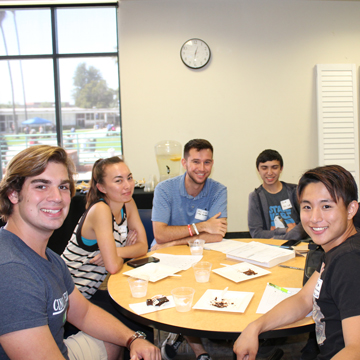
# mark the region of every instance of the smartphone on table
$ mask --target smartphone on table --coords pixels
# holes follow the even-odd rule
[[[281,245],[280,246],[280,247],[290,249],[292,249],[292,247],[297,245],[301,243],[301,240],[290,240],[288,241],[287,241]]]
[[[128,265],[135,268],[142,266],[148,263],[154,262],[156,263],[160,261],[158,258],[150,256],[150,257],[143,258],[139,259],[132,260],[127,262]]]

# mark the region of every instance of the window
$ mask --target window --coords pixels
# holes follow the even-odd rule
[[[35,144],[46,144],[63,146],[74,159],[81,180],[90,178],[92,165],[97,159],[122,154],[118,58],[117,21],[117,9],[116,5],[79,6],[68,6],[29,7],[16,8],[4,7],[0,9],[0,28],[1,32],[0,47],[0,136],[1,148],[0,165],[1,177],[9,160],[22,149]]]

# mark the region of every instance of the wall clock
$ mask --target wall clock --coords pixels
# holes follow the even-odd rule
[[[204,67],[209,61],[211,56],[211,52],[209,46],[201,39],[194,38],[185,42],[182,46],[180,51],[180,55],[182,60],[184,64],[190,68],[194,69],[198,69]]]

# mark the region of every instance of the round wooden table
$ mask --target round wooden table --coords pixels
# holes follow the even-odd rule
[[[268,282],[284,287],[301,288],[303,279],[303,271],[276,266],[268,269],[272,274],[237,283],[212,272],[208,283],[196,283],[193,268],[178,272],[182,277],[168,277],[153,283],[149,281],[147,296],[139,299],[132,297],[126,275],[122,273],[132,269],[126,263],[119,273],[110,276],[108,284],[108,291],[119,311],[128,318],[145,325],[150,326],[156,329],[170,332],[181,333],[185,335],[216,339],[236,339],[246,326],[262,315],[256,313],[258,306]],[[252,300],[244,313],[238,313],[198,310],[193,309],[184,313],[177,312],[175,308],[166,309],[148,314],[138,315],[130,309],[129,304],[140,302],[159,294],[167,296],[171,295],[171,290],[181,286],[189,286],[195,289],[193,305],[197,302],[207,289],[222,290],[227,286],[229,291],[255,292]],[[314,330],[314,324],[311,316],[297,322],[284,327],[261,334],[260,338],[280,337],[308,332]],[[220,252],[211,250],[204,250],[202,260],[212,262],[212,269],[223,267],[219,263],[232,265],[238,262],[226,258],[226,255]],[[184,245],[165,248],[154,252],[178,255],[190,255],[190,248]],[[297,267],[304,268],[305,258],[300,255],[282,264]],[[248,242],[253,240],[271,244],[279,244],[279,240],[239,239],[239,241]],[[147,255],[152,255],[154,251]]]

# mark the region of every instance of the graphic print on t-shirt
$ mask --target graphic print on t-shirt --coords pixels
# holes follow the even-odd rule
[[[283,210],[281,206],[270,206],[269,209],[269,213],[271,224],[271,230],[273,230],[277,228],[289,228],[291,229],[296,226],[295,221],[292,219],[291,214],[291,210],[293,209],[287,209]]]
[[[324,315],[321,311],[320,307],[317,303],[317,299],[319,299],[323,281],[321,278],[322,272],[324,271],[325,265],[326,264],[322,263],[319,278],[315,287],[313,295],[313,309],[312,316],[316,326],[316,334],[317,344],[322,345],[326,339],[326,335],[325,330],[326,323],[323,321],[324,317]]]

